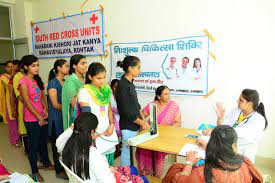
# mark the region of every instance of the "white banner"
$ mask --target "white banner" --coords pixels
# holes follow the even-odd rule
[[[141,61],[141,68],[142,72],[140,73],[139,77],[135,78],[134,82],[137,91],[144,92],[154,92],[157,87],[161,85],[167,85],[170,89],[170,93],[173,95],[193,95],[200,96],[208,94],[208,70],[209,48],[209,38],[206,36],[195,36],[191,37],[187,37],[178,39],[150,42],[126,43],[114,43],[111,47],[112,60],[111,73],[111,79],[115,78],[120,79],[123,73],[122,69],[116,66],[118,60],[122,61],[126,55],[130,55],[137,56]]]
[[[51,20],[47,21],[37,22],[32,26],[32,36],[33,54],[40,58],[67,57],[69,57],[75,54],[80,54],[88,56],[93,56],[104,55],[104,26],[103,13],[99,10],[94,10],[96,11],[86,12],[81,14],[77,14]]]

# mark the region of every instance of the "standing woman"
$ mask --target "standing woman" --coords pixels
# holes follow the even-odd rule
[[[141,113],[136,91],[133,83],[133,79],[139,75],[141,71],[141,63],[138,57],[132,56],[126,56],[122,62],[120,61],[117,62],[117,66],[122,67],[125,73],[122,77],[117,86],[116,97],[117,104],[120,117],[120,128],[123,142],[122,146],[121,161],[121,166],[130,166],[130,149],[126,142],[129,138],[133,137],[138,134],[140,128],[145,130],[150,127],[149,123],[145,121],[143,116]]]
[[[43,82],[39,76],[39,65],[38,58],[32,55],[27,55],[22,58],[22,61],[25,75],[21,79],[19,83],[20,92],[23,99],[24,122],[27,132],[29,140],[29,159],[32,171],[32,178],[36,181],[43,182],[44,180],[42,176],[39,173],[37,165],[37,155],[39,151],[39,153],[43,162],[45,168],[50,170],[54,168],[49,161],[47,145],[48,135],[48,128],[46,119],[48,115],[44,93],[44,86]]]
[[[115,147],[118,143],[118,139],[116,133],[114,129],[114,124],[113,115],[111,109],[110,101],[111,95],[111,90],[108,85],[104,84],[106,77],[106,69],[101,63],[95,62],[90,65],[88,71],[86,75],[86,84],[80,89],[78,97],[82,112],[90,112],[97,116],[99,122],[96,132],[101,136],[96,139],[96,145],[97,149],[101,154],[105,155],[108,161],[109,165],[113,165],[114,161],[114,157]]]
[[[119,80],[117,79],[113,79],[111,82],[111,88],[112,92],[111,99],[111,109],[113,114],[115,129],[118,137],[122,136],[121,135],[120,129],[119,126],[119,121],[120,117],[118,113],[117,105],[115,96],[116,90]]]
[[[19,82],[24,75],[23,74],[23,68],[21,60],[19,63],[19,68],[20,70],[14,75],[13,80],[13,87],[15,95],[15,96],[17,99],[17,109],[18,117],[17,115],[18,125],[18,130],[20,135],[21,135],[23,142],[24,147],[25,149],[25,153],[28,154],[29,152],[29,147],[27,134],[26,129],[24,124],[23,113],[23,102],[22,97],[19,90]]]
[[[116,132],[119,139],[121,139],[121,134],[119,125],[119,121],[120,117],[118,113],[117,105],[115,96],[117,85],[119,81],[118,79],[113,79],[111,82],[111,88],[112,92],[111,99],[110,104],[111,102],[111,108],[113,115],[114,123]],[[121,155],[121,144],[122,144],[121,142],[116,146],[115,159]]]
[[[86,57],[82,55],[78,54],[71,56],[70,63],[70,68],[69,73],[70,75],[66,80],[62,89],[62,110],[63,126],[64,130],[70,127],[77,115],[77,96],[79,89],[85,84],[84,75],[87,71],[87,64]]]
[[[18,140],[19,140],[18,127],[17,117],[16,110],[14,107],[15,105],[13,101],[14,97],[15,98],[13,89],[10,85],[10,81],[12,80],[13,65],[12,61],[7,61],[5,64],[5,73],[0,76],[0,108],[1,114],[3,118],[4,123],[8,123],[9,132],[10,144],[16,147],[19,147]]]
[[[62,97],[62,87],[64,84],[64,76],[68,75],[69,73],[69,66],[67,61],[63,59],[60,59],[55,61],[53,69],[50,70],[48,81],[49,81],[47,89],[49,98],[48,99],[49,108],[48,127],[48,131],[49,135],[51,138],[53,155],[54,165],[55,165],[56,177],[60,178],[67,179],[67,176],[64,170],[59,162],[59,155],[55,144],[56,140],[63,131],[62,110],[61,95]]]

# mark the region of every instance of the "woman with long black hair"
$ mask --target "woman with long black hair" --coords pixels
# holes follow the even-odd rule
[[[259,183],[263,181],[263,177],[250,160],[242,155],[238,154],[237,144],[238,138],[236,131],[232,127],[225,125],[219,125],[212,131],[210,139],[207,145],[206,150],[205,165],[203,165],[193,169],[193,165],[195,165],[199,159],[197,157],[197,152],[188,152],[186,158],[185,164],[177,163],[170,167],[167,174],[163,180],[163,183],[212,183],[214,182],[219,183],[223,182],[230,183]]]
[[[43,182],[44,180],[42,176],[39,173],[37,165],[37,155],[39,151],[44,167],[44,168],[52,170],[55,168],[51,164],[48,155],[47,143],[48,139],[48,127],[46,119],[48,118],[48,110],[46,104],[46,100],[44,94],[45,87],[43,82],[39,75],[39,63],[38,58],[32,55],[27,55],[22,58],[22,61],[25,75],[21,79],[19,83],[20,92],[23,100],[24,122],[27,131],[29,142],[29,159],[32,171],[32,178],[36,181]]]
[[[48,95],[49,114],[48,121],[48,127],[49,137],[51,137],[52,147],[53,157],[55,168],[56,173],[56,177],[64,179],[68,179],[68,178],[64,170],[59,162],[59,154],[57,153],[57,149],[55,145],[56,141],[56,140],[61,133],[63,133],[62,107],[62,88],[64,84],[64,77],[69,74],[69,66],[67,61],[63,59],[60,59],[55,61],[54,66],[50,71],[48,80],[49,82],[47,87]]]
[[[74,122],[74,125],[69,128],[62,133],[57,140],[56,145],[58,149],[58,152],[62,154],[62,160],[67,167],[68,167],[80,177],[88,182],[99,183],[131,182],[134,183],[148,183],[148,179],[144,177],[137,176],[137,169],[131,166],[119,167],[110,167],[106,158],[106,156],[102,155],[95,146],[95,140],[97,137],[96,130],[99,124],[97,117],[93,113],[89,112],[81,112]]]
[[[141,71],[141,62],[138,57],[132,56],[126,56],[123,61],[118,61],[117,66],[122,68],[125,73],[122,77],[117,86],[116,93],[116,99],[119,113],[120,117],[120,128],[122,136],[123,144],[122,142],[121,161],[121,166],[127,166],[131,164],[130,159],[130,149],[126,142],[129,138],[136,136],[139,132],[140,128],[144,130],[150,127],[149,123],[145,121],[143,116],[140,110],[140,105],[138,101],[137,95],[133,81],[135,77],[138,77]]]
[[[78,104],[77,95],[79,90],[85,83],[85,72],[86,74],[88,68],[87,65],[87,61],[85,56],[84,55],[76,54],[77,55],[73,55],[70,59],[70,68],[69,72],[70,76],[68,77],[64,83],[62,90],[62,110],[63,126],[64,130],[68,128],[73,122],[79,112],[78,109],[77,102]]]

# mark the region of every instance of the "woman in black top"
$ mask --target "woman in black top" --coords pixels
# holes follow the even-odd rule
[[[123,142],[122,146],[121,161],[121,166],[130,166],[130,152],[129,148],[125,142],[128,139],[138,134],[140,128],[143,130],[147,129],[150,127],[149,123],[145,121],[140,111],[140,106],[138,102],[137,94],[132,80],[140,74],[141,63],[138,57],[132,56],[126,56],[122,62],[120,61],[117,62],[117,66],[121,67],[125,73],[122,77],[117,86],[116,97],[118,110],[120,117],[120,126],[122,137]]]

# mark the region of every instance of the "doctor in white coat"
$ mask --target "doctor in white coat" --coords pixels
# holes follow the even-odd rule
[[[267,128],[268,124],[266,117],[263,103],[259,103],[259,95],[256,90],[248,89],[244,89],[241,94],[238,100],[238,108],[233,109],[225,118],[225,110],[221,104],[217,102],[216,108],[216,112],[218,116],[217,125],[228,125],[232,127],[236,130],[238,137],[238,142],[237,142],[239,153],[247,157],[254,163],[259,141],[262,137],[264,130]],[[203,131],[203,135],[210,135],[212,130],[211,129],[207,129]]]

